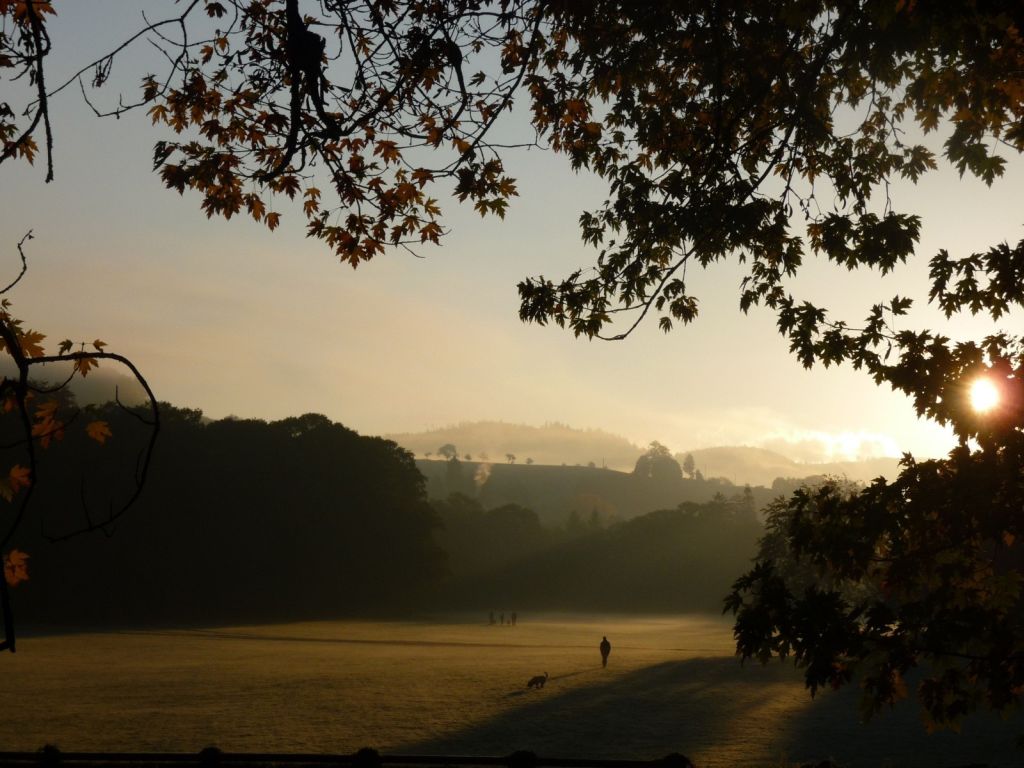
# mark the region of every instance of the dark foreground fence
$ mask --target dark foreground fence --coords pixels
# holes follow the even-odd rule
[[[422,766],[437,768],[477,767],[482,768],[695,768],[687,757],[676,753],[657,760],[609,760],[574,758],[545,758],[528,751],[517,751],[505,756],[399,755],[380,754],[376,750],[365,748],[351,754],[310,754],[230,753],[211,747],[196,753],[115,753],[63,752],[49,745],[36,752],[0,752],[0,766],[15,768],[160,768],[180,768],[190,766],[198,768],[265,768],[271,766],[294,768],[324,768],[329,765],[344,768],[394,768]]]

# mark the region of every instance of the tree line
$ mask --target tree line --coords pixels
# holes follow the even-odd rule
[[[42,525],[19,530],[18,548],[31,553],[29,580],[18,587],[16,607],[20,621],[80,625],[161,622],[218,622],[323,617],[412,609],[444,572],[444,555],[431,538],[438,519],[426,499],[423,480],[409,454],[391,442],[358,434],[315,413],[273,422],[240,419],[205,422],[199,412],[162,404],[163,432],[149,481],[135,513],[119,521],[113,536],[92,535],[45,546],[42,539],[58,537],[82,516],[92,514],[128,485],[135,466],[137,424],[130,414],[114,406],[91,409],[111,424],[113,436],[101,447],[72,432],[42,457],[37,511]]]
[[[29,579],[17,587],[17,619],[29,625],[104,626],[238,622],[405,614],[434,609],[481,609],[507,603],[524,609],[629,610],[717,610],[728,587],[752,556],[761,529],[748,498],[684,504],[616,525],[598,517],[580,516],[561,525],[543,524],[535,511],[512,503],[486,508],[479,501],[459,494],[428,502],[424,480],[409,453],[390,441],[362,436],[316,413],[272,422],[244,419],[204,420],[200,412],[162,404],[163,432],[146,490],[135,512],[101,534],[43,545],[45,539],[57,539],[132,488],[138,442],[147,432],[128,411],[116,406],[86,407],[85,412],[110,424],[112,435],[103,446],[72,430],[40,458],[38,508],[41,524],[19,531],[18,547],[29,553]]]

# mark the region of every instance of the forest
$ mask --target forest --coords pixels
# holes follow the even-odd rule
[[[103,445],[72,429],[40,456],[39,528],[25,527],[16,546],[29,553],[31,578],[17,589],[17,616],[25,625],[88,626],[166,625],[415,614],[448,610],[535,609],[642,611],[721,611],[721,599],[754,555],[762,527],[755,512],[753,493],[716,494],[705,502],[683,501],[619,517],[597,494],[601,483],[573,495],[580,508],[559,519],[544,519],[533,509],[510,502],[490,503],[510,491],[501,471],[493,473],[498,490],[471,496],[456,492],[429,499],[427,482],[409,453],[389,440],[362,436],[316,413],[272,422],[239,419],[205,420],[199,411],[162,405],[162,440],[143,494],[132,513],[102,532],[45,545],[42,538],[57,538],[131,489],[137,443],[146,430],[128,411],[114,405],[86,407],[87,416],[109,424],[113,435]],[[559,473],[573,481],[580,467],[517,466],[515,487],[541,497]],[[583,468],[620,494],[653,482],[635,475]],[[672,486],[647,493],[652,500],[670,498]]]

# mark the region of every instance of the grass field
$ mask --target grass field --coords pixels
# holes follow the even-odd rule
[[[67,750],[194,751],[211,744],[230,751],[349,752],[366,745],[391,753],[499,754],[527,748],[547,756],[657,758],[678,750],[702,766],[779,766],[832,757],[845,766],[953,766],[977,763],[1005,766],[1024,764],[1024,753],[1014,747],[1020,721],[968,720],[961,734],[926,734],[912,707],[898,708],[862,726],[856,716],[856,691],[822,694],[812,702],[793,669],[782,664],[741,666],[733,656],[728,622],[704,617],[639,618],[547,616],[521,616],[517,627],[491,626],[466,618],[432,622],[328,622],[202,630],[75,634],[22,638],[17,654],[0,656],[0,750],[30,750],[49,742]],[[614,645],[607,670],[601,667],[597,644],[605,633]],[[543,690],[526,690],[527,678],[546,671],[551,679]]]

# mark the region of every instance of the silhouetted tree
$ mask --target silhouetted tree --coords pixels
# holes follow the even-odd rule
[[[535,462],[534,461],[532,458],[528,457],[529,458],[526,458],[525,462],[527,465],[531,465]]]
[[[688,478],[693,479],[695,475],[695,462],[692,455],[688,453],[685,457],[682,466],[682,470]]]
[[[682,479],[682,471],[678,463],[672,456],[668,448],[654,440],[646,451],[637,461],[632,474],[638,477],[660,481],[669,481]]]
[[[24,528],[18,541],[33,553],[35,569],[19,600],[20,616],[35,623],[104,624],[278,620],[406,611],[432,593],[443,575],[444,559],[434,540],[438,519],[425,499],[424,482],[411,454],[389,441],[360,435],[315,413],[274,422],[243,419],[204,422],[200,413],[163,405],[159,461],[152,464],[146,493],[137,501],[135,513],[120,520],[116,536],[81,538],[58,547],[42,547],[39,526]],[[102,448],[86,435],[68,431],[60,448],[64,456],[49,450],[40,456],[40,476],[48,479],[36,489],[45,533],[59,536],[81,516],[82,471],[95,481],[83,489],[90,508],[96,508],[111,487],[116,493],[133,486],[135,440],[146,432],[135,416],[113,405],[89,409],[88,416],[108,422],[114,435]]]
[[[516,460],[516,458],[515,454],[510,453],[506,453],[506,458],[509,464],[514,464]]]
[[[67,387],[76,378],[83,379],[103,361],[112,361],[127,369],[148,399],[147,407],[128,409],[118,400],[118,406],[135,419],[135,440],[131,439],[132,429],[121,431],[115,442],[134,451],[122,464],[108,456],[110,466],[131,469],[131,481],[116,489],[109,488],[100,471],[79,471],[73,479],[73,487],[81,489],[77,498],[66,500],[64,526],[55,531],[41,524],[44,539],[52,543],[99,530],[107,530],[138,501],[147,477],[160,424],[160,412],[150,386],[132,362],[121,355],[104,351],[106,343],[98,339],[90,343],[65,340],[58,345],[57,353],[47,355],[42,345],[46,335],[28,328],[12,314],[11,301],[5,296],[23,279],[28,267],[24,245],[33,237],[30,230],[16,245],[22,268],[0,291],[0,350],[9,357],[13,371],[0,381],[0,495],[5,503],[0,508],[0,620],[2,624],[0,650],[16,651],[16,633],[10,589],[29,580],[28,557],[39,558],[35,547],[18,548],[33,497],[37,497],[41,454],[53,444],[64,442],[65,435],[84,436],[93,447],[102,446],[115,435],[109,418],[100,418],[93,410],[80,408]],[[59,371],[57,382],[42,381],[43,370]],[[61,444],[60,460],[75,465]],[[0,31],[0,58],[6,45],[4,35]],[[81,416],[82,431],[71,427]],[[0,130],[3,122],[5,105],[0,106]],[[36,18],[30,4],[25,11],[30,18]],[[102,496],[96,497],[96,487],[102,488]]]
[[[449,442],[437,448],[437,454],[450,461],[457,460],[458,452],[455,446]]]

